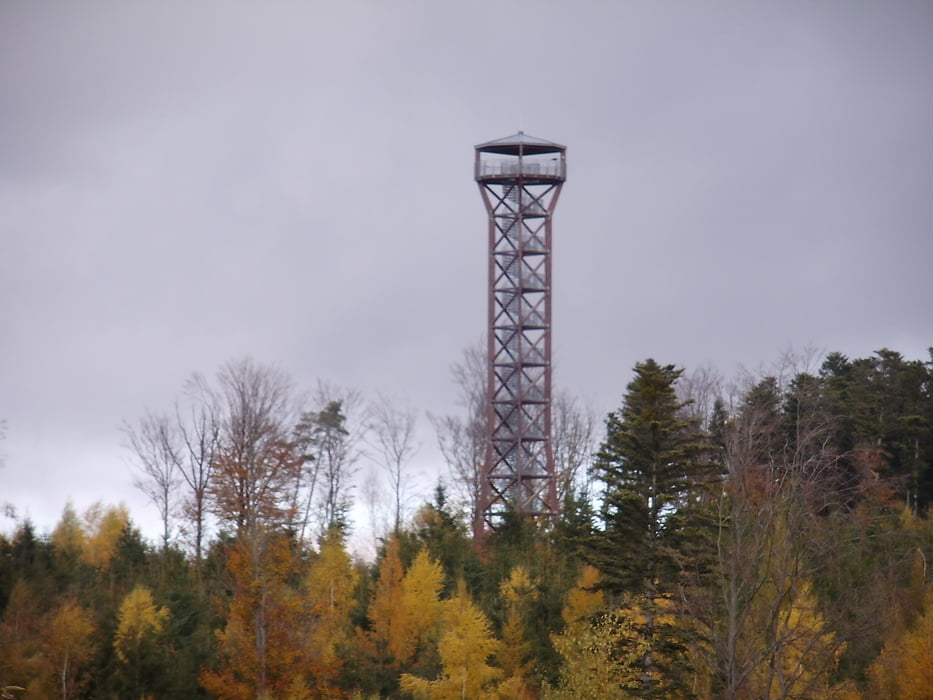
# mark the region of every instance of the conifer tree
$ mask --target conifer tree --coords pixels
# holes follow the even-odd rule
[[[340,674],[345,662],[343,652],[351,640],[350,611],[354,603],[354,594],[359,578],[346,549],[342,533],[335,527],[321,540],[319,554],[312,563],[304,582],[305,605],[309,620],[303,645],[309,671],[318,697],[338,697],[337,688]]]
[[[538,582],[531,577],[523,566],[519,565],[513,568],[508,578],[500,584],[499,596],[504,608],[501,636],[502,645],[497,656],[498,665],[503,669],[505,679],[499,686],[498,691],[501,698],[521,700],[537,697],[537,684],[530,677],[532,668],[531,657],[532,647],[529,636],[529,625],[532,606],[538,596]]]
[[[686,657],[688,631],[663,622],[657,611],[661,601],[681,600],[706,575],[711,565],[713,522],[708,504],[709,489],[716,479],[714,466],[708,461],[709,447],[695,420],[686,417],[674,387],[683,370],[649,359],[635,366],[635,378],[629,383],[622,407],[608,416],[606,437],[597,455],[596,470],[604,487],[597,525],[588,536],[584,548],[585,557],[602,575],[602,588],[610,594],[612,604],[617,604],[623,594],[632,594],[643,610],[636,618],[640,643],[645,648],[640,695],[650,698],[662,690],[665,697],[690,696],[677,680],[689,670]]]
[[[394,665],[408,661],[414,650],[413,626],[410,612],[405,604],[403,586],[404,572],[399,553],[399,542],[397,537],[392,535],[386,544],[385,555],[380,565],[380,572],[374,588],[369,613],[372,629],[370,636],[375,648],[377,657],[383,665]]]
[[[442,604],[443,620],[438,646],[442,669],[437,679],[429,680],[409,674],[402,674],[401,687],[403,691],[423,700],[452,700],[467,698],[478,700],[491,700],[498,697],[495,685],[503,671],[488,664],[489,658],[495,654],[499,645],[492,633],[490,621],[472,600],[461,583],[457,594]]]
[[[600,526],[589,538],[587,556],[603,576],[603,586],[612,593],[649,591],[658,586],[669,587],[678,581],[682,570],[680,552],[686,531],[703,524],[700,504],[710,484],[712,469],[702,460],[707,447],[695,422],[681,417],[682,404],[676,399],[675,384],[682,372],[672,365],[660,366],[652,358],[635,366],[635,377],[630,384],[622,407],[608,416],[606,437],[597,455],[597,473],[604,486],[603,501],[599,516]]]
[[[151,665],[157,655],[152,644],[163,630],[169,615],[168,609],[156,605],[149,589],[142,585],[137,585],[123,600],[118,611],[118,623],[113,645],[118,658],[122,663],[129,666],[134,695],[143,697],[143,666]]]

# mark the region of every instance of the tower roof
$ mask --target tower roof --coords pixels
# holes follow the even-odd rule
[[[509,155],[524,155],[539,154],[565,151],[566,147],[560,144],[528,135],[519,130],[516,134],[486,142],[475,146],[476,151]]]

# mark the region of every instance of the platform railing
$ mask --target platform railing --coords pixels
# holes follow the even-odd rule
[[[509,177],[520,177],[565,179],[566,173],[565,163],[559,159],[542,161],[538,160],[524,160],[520,162],[516,160],[501,160],[483,160],[477,163],[475,169],[475,180]]]

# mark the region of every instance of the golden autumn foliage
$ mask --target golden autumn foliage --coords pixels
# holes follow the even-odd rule
[[[562,614],[565,626],[570,627],[593,616],[605,607],[605,594],[596,588],[601,578],[599,571],[594,566],[584,565],[575,587],[569,591]]]
[[[313,679],[318,692],[323,697],[335,697],[337,681],[344,662],[341,652],[354,636],[349,613],[355,601],[354,594],[359,577],[345,548],[343,538],[337,530],[332,530],[322,541],[317,559],[313,562],[305,580],[305,605],[309,618],[305,632],[305,652],[307,656],[308,672]]]
[[[505,616],[502,626],[501,639],[502,643],[496,658],[499,665],[502,669],[505,679],[497,688],[501,698],[511,700],[529,700],[537,696],[537,684],[529,678],[531,667],[530,661],[532,646],[528,637],[528,618],[531,613],[530,606],[538,597],[538,582],[530,576],[523,566],[515,566],[508,577],[500,584],[499,593],[505,609]]]
[[[933,697],[933,590],[929,590],[926,594],[923,613],[915,620],[913,625],[886,644],[878,658],[869,670],[869,687],[871,697],[880,700],[927,700]]]
[[[431,559],[426,551],[422,550],[417,555],[402,582],[404,607],[411,619],[411,628],[416,647],[423,647],[435,640],[442,617],[443,608],[440,597],[443,585],[444,573],[439,563]]]
[[[42,649],[43,621],[41,611],[41,602],[30,584],[20,578],[12,587],[0,625],[0,643],[2,650],[2,663],[0,663],[0,678],[25,686],[30,697],[40,697],[52,694],[54,686],[51,681],[51,669]]]
[[[708,676],[694,670],[689,647],[685,649],[675,643],[687,630],[688,618],[678,612],[674,599],[669,595],[656,595],[652,600],[643,595],[626,595],[618,606],[607,606],[604,594],[598,587],[600,575],[596,569],[586,566],[582,570],[576,586],[568,593],[562,615],[565,625],[562,633],[550,638],[562,661],[560,677],[557,683],[544,689],[543,697],[555,700],[644,697],[708,697]]]
[[[601,578],[598,570],[586,564],[582,570],[575,587],[568,592],[562,614],[564,629],[560,635],[551,635],[551,641],[561,660],[560,676],[556,684],[544,686],[543,697],[553,700],[569,700],[576,697],[582,700],[611,699],[622,697],[611,656],[613,644],[610,625],[595,621],[595,616],[605,608],[605,594],[595,588]]]
[[[86,538],[84,526],[72,504],[68,503],[63,510],[62,515],[51,536],[51,543],[60,552],[80,555],[85,547]]]
[[[105,506],[99,502],[89,507],[84,516],[86,536],[83,557],[88,564],[100,570],[106,570],[110,565],[119,541],[130,521],[128,510],[124,505],[112,506]]]
[[[489,620],[475,604],[461,584],[456,595],[442,603],[442,619],[438,650],[443,668],[438,678],[430,681],[410,674],[403,674],[401,678],[401,689],[417,698],[428,700],[460,700],[467,698],[474,700],[482,700],[498,698],[494,683],[502,676],[501,670],[487,664],[488,659],[497,652],[499,643],[494,637]]]
[[[744,687],[754,696],[773,698],[823,697],[834,691],[833,675],[844,646],[837,641],[818,605],[810,584],[806,579],[773,575],[767,578],[749,612],[753,619],[740,641],[752,660]]]
[[[633,683],[629,669],[640,662],[643,650],[636,649],[628,653],[620,664],[618,648],[620,640],[632,632],[632,623],[630,619],[614,611],[605,611],[590,619],[579,618],[572,624],[567,625],[563,633],[552,637],[552,642],[562,661],[560,677],[554,686],[545,686],[542,697],[546,700],[622,700],[636,696],[625,690]]]
[[[62,601],[51,613],[48,621],[46,642],[47,656],[51,662],[63,700],[77,696],[86,682],[85,672],[96,651],[94,641],[97,630],[91,612],[77,603],[74,599],[69,598]]]
[[[124,505],[106,506],[98,502],[88,508],[81,519],[70,503],[64,508],[61,518],[52,534],[51,541],[54,546],[61,551],[80,556],[81,560],[98,570],[106,570],[109,566],[119,541],[130,521],[128,510]]]
[[[398,543],[393,536],[387,544],[386,553],[380,567],[380,573],[373,591],[369,613],[371,628],[363,644],[370,649],[386,677],[398,679],[402,671],[431,676],[438,667],[437,644],[442,616],[441,592],[443,588],[444,574],[442,567],[423,550],[417,554],[408,571],[404,572],[398,554]]]
[[[124,663],[138,662],[142,647],[145,641],[157,636],[162,630],[169,616],[168,610],[155,604],[151,593],[148,588],[140,585],[134,588],[124,599],[120,606],[118,614],[118,624],[114,641],[114,648],[119,659]]]
[[[405,574],[399,555],[399,545],[397,537],[392,535],[387,542],[385,555],[381,563],[379,576],[374,588],[369,613],[372,629],[371,637],[379,657],[385,661],[397,664],[408,662],[413,654],[416,642],[415,627],[415,617],[405,599],[403,584]]]

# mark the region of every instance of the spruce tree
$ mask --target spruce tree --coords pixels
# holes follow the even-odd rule
[[[662,592],[679,582],[684,563],[681,554],[685,530],[696,527],[715,471],[710,463],[708,442],[696,422],[683,417],[683,404],[676,399],[675,384],[683,372],[672,365],[661,366],[652,358],[635,366],[635,378],[629,383],[622,407],[608,416],[606,437],[597,455],[596,470],[604,488],[597,527],[590,535],[586,549],[588,560],[603,573],[604,587],[613,594],[646,592],[661,586]]]
[[[674,387],[683,370],[649,359],[636,365],[621,408],[608,416],[606,436],[596,458],[597,474],[604,488],[597,523],[589,535],[584,550],[586,559],[603,574],[601,586],[615,603],[640,607],[639,645],[646,650],[642,658],[642,682],[637,694],[643,697],[690,697],[686,683],[690,670],[686,654],[692,633],[685,624],[686,617],[674,611],[711,567],[713,520],[710,510],[710,487],[717,478],[707,439],[695,421],[685,417],[684,404],[678,401]]]

